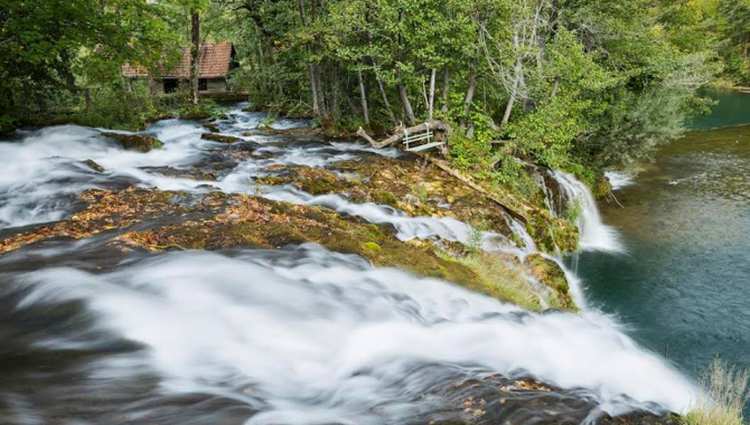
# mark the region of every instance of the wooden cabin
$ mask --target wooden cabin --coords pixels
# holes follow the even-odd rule
[[[201,46],[199,60],[199,92],[207,94],[216,93],[224,93],[229,91],[228,82],[230,71],[237,67],[235,47],[229,42],[225,41],[217,43],[205,43]],[[152,93],[157,94],[175,92],[180,85],[189,86],[191,57],[190,48],[184,48],[179,63],[170,69],[164,70],[158,75],[150,75],[146,69],[137,65],[125,64],[122,68],[122,75],[129,79],[148,79],[150,87]]]

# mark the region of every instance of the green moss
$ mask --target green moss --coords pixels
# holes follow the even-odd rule
[[[361,246],[362,250],[365,252],[375,253],[379,253],[382,249],[379,244],[378,244],[374,242],[363,242]]]
[[[384,190],[375,190],[372,195],[372,200],[379,204],[388,205],[393,207],[397,207],[399,202],[395,195],[391,192]]]
[[[145,153],[151,150],[163,147],[163,143],[154,137],[148,135],[138,134],[123,134],[119,133],[103,132],[102,135],[115,141],[126,150],[132,150]]]
[[[443,258],[470,271],[475,278],[467,287],[498,299],[512,303],[531,311],[542,311],[542,306],[540,300],[541,295],[536,293],[523,274],[523,270],[509,258],[503,258],[499,255],[481,252],[476,252],[460,257],[454,257],[446,253],[441,254]]]

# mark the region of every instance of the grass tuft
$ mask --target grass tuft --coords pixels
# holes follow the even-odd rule
[[[690,412],[684,417],[683,424],[688,425],[744,425],[743,407],[750,398],[750,390],[748,386],[750,379],[750,373],[746,370],[740,370],[717,358],[712,363],[701,379],[701,383],[706,391],[706,397]]]

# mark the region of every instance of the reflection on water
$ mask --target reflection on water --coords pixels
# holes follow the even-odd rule
[[[624,208],[609,204],[604,210],[606,222],[620,229],[629,254],[624,257],[585,252],[580,259],[579,270],[587,281],[590,297],[606,311],[618,314],[633,328],[631,333],[644,344],[665,355],[683,369],[696,375],[717,355],[743,367],[750,367],[750,205],[750,126],[694,133],[660,151],[655,162],[639,175],[634,184],[616,192]]]
[[[750,123],[750,94],[731,90],[717,90],[707,90],[705,94],[716,102],[707,115],[699,117],[690,124],[690,127],[694,129],[713,129],[725,127],[736,126]]]

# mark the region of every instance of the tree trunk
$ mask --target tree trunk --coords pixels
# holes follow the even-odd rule
[[[328,111],[326,97],[323,87],[321,76],[321,72],[320,65],[314,64],[313,66],[315,77],[316,90],[318,94],[318,101],[321,115],[327,115]]]
[[[308,66],[308,72],[309,74],[313,114],[315,117],[320,116],[321,109],[320,106],[320,100],[319,85],[316,81],[316,68],[314,64],[310,63]],[[303,27],[307,27],[307,21],[306,17],[304,0],[299,0],[298,4],[300,17]]]
[[[90,88],[85,88],[84,91],[85,109],[87,112],[92,110],[92,99],[91,92]]]
[[[397,121],[390,104],[388,97],[381,79],[376,75],[376,78],[378,85],[384,104],[387,113],[393,124],[396,125]]]
[[[198,95],[199,81],[199,71],[200,63],[199,65],[200,45],[200,16],[197,9],[193,9],[191,12],[191,32],[192,38],[191,61],[191,70],[190,75],[191,79],[192,99],[192,104],[197,105],[199,101]]]
[[[464,115],[467,116],[469,115],[471,104],[472,104],[476,89],[476,74],[474,70],[470,71],[469,80],[467,91],[464,100]]]
[[[309,64],[308,69],[310,81],[313,115],[317,117],[320,115],[319,96],[315,79],[315,70],[313,64]]]
[[[556,77],[554,80],[553,87],[550,95],[550,99],[554,99],[556,96],[559,89],[560,79],[560,77]]]
[[[436,69],[433,68],[431,72],[430,85],[429,99],[428,118],[431,121],[433,118],[434,99],[435,95],[435,87],[436,73]]]
[[[339,101],[340,83],[340,79],[336,72],[337,68],[332,67],[332,68],[329,74],[330,78],[331,92],[331,102],[328,109],[330,113],[331,113],[335,120],[338,120],[340,116]]]
[[[370,122],[369,115],[369,111],[366,93],[362,71],[358,69],[358,78],[360,93],[363,115],[365,124],[369,126]]]
[[[477,83],[475,70],[471,70],[469,75],[469,79],[467,91],[465,95],[464,102],[464,109],[463,114],[464,116],[462,126],[465,127],[467,122],[470,110],[472,104],[476,89],[476,83]]]
[[[522,65],[521,65],[520,59],[516,61],[515,68],[515,73],[513,85],[510,95],[510,97],[506,105],[505,111],[500,125],[502,127],[506,125],[509,121],[516,98],[521,76],[522,68],[521,70]]]
[[[447,67],[444,71],[443,81],[442,102],[442,109],[441,107],[442,112],[447,113],[449,106],[449,95],[450,77],[450,73]]]
[[[409,100],[407,90],[405,86],[399,81],[398,88],[399,94],[406,117],[408,124],[412,125],[416,122],[416,118],[414,114],[412,106]]]

